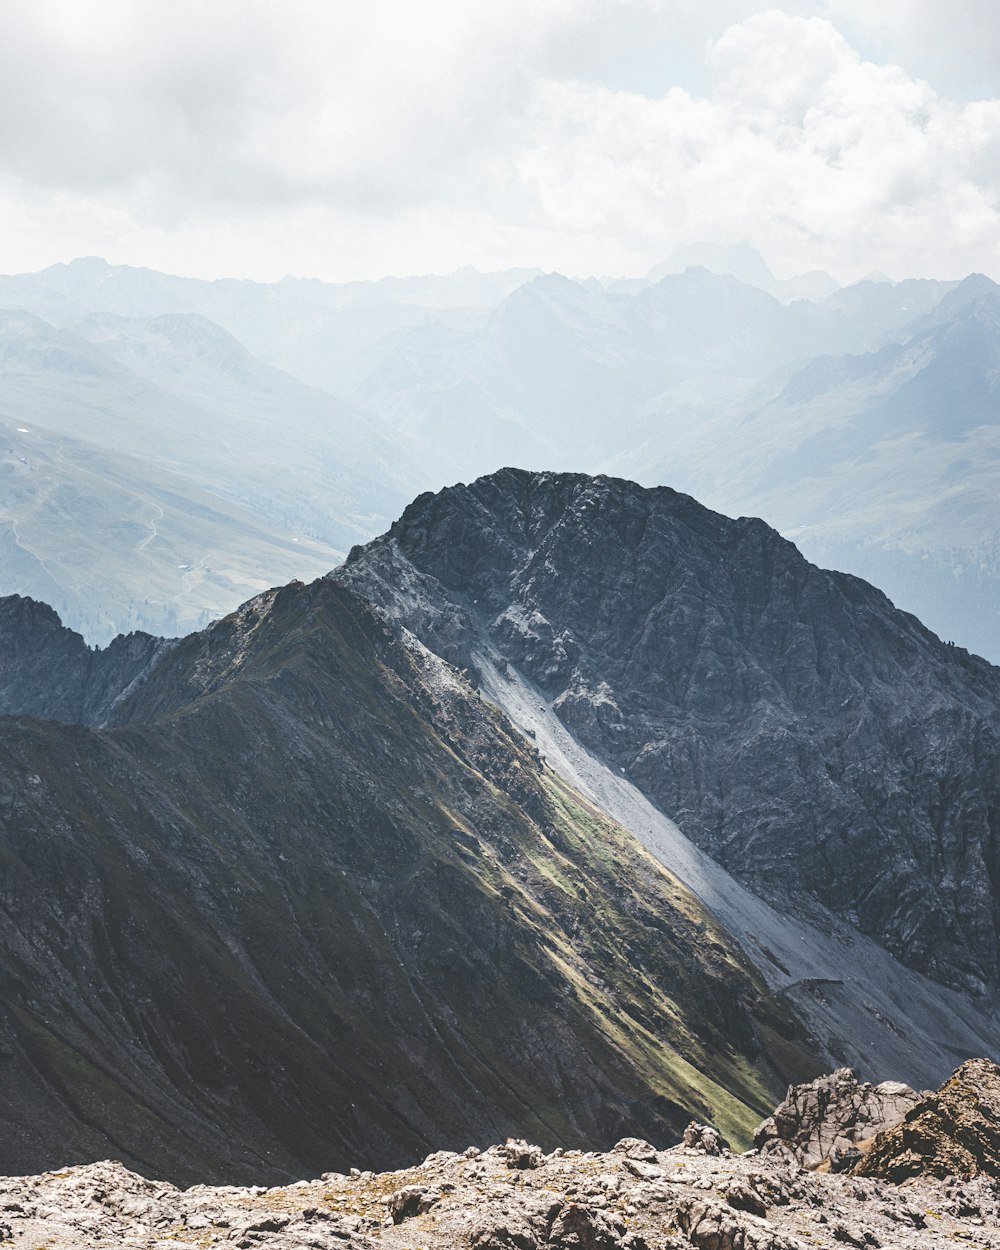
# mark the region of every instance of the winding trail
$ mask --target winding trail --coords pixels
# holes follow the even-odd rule
[[[147,523],[151,532],[141,541],[137,545],[136,549],[140,551],[145,549],[152,540],[158,536],[158,531],[157,522],[163,518],[165,513],[161,506],[153,501],[151,501],[158,514]]]

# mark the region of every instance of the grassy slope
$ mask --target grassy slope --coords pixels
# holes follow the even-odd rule
[[[0,591],[20,593],[52,603],[70,626],[84,631],[90,641],[106,641],[125,627],[172,634],[188,632],[265,588],[295,576],[318,576],[340,560],[338,551],[210,495],[191,482],[133,458],[34,427],[21,433],[12,422],[0,422]]]

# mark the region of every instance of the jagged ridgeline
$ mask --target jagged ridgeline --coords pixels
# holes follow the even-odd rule
[[[804,1032],[698,900],[614,822],[541,762],[537,750],[453,670],[347,588],[328,580],[267,593],[204,632],[167,646],[139,635],[96,654],[37,603],[15,598],[3,603],[0,684],[4,711],[22,713],[0,720],[0,989],[0,1099],[4,1108],[0,1172],[27,1172],[110,1155],[149,1173],[185,1180],[272,1180],[356,1164],[381,1168],[518,1131],[548,1145],[609,1144],[627,1132],[673,1138],[691,1113],[713,1121],[733,1140],[744,1140],[786,1082],[817,1070]]]
[[[355,550],[337,576],[398,618],[430,647],[457,664],[504,671],[496,689],[506,697],[509,672],[525,680],[591,756],[626,776],[720,864],[783,911],[829,923],[830,912],[880,942],[903,963],[987,1003],[995,1003],[1000,970],[1000,669],[940,639],[857,577],[817,568],[761,519],[724,517],[667,488],[646,489],[619,479],[508,470],[414,501],[387,535]]]

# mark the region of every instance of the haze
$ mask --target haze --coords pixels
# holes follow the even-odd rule
[[[335,279],[522,265],[574,274],[640,275],[682,244],[751,242],[780,276],[823,268],[844,283],[877,269],[895,277],[999,273],[997,198],[1000,184],[1000,34],[991,8],[980,0],[864,6],[851,0],[766,7],[741,0],[589,0],[430,0],[421,6],[378,0],[361,6],[293,0],[279,7],[256,0],[153,6],[132,0],[15,0],[5,6],[0,65],[0,271],[16,273],[86,254],[193,276],[277,279],[287,273]]]

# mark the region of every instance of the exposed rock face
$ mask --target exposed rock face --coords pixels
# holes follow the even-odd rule
[[[185,1190],[138,1176],[111,1162],[66,1169],[40,1176],[0,1178],[0,1234],[17,1245],[63,1250],[116,1250],[124,1244],[142,1250],[218,1245],[240,1250],[409,1250],[416,1245],[431,1250],[693,1250],[843,1250],[844,1246],[867,1250],[920,1250],[966,1244],[985,1250],[1000,1250],[1000,1191],[993,1182],[918,1179],[901,1188],[880,1180],[805,1172],[778,1161],[749,1156],[717,1157],[676,1146],[655,1151],[639,1172],[629,1151],[541,1153],[537,1168],[511,1171],[502,1146],[484,1150],[438,1151],[416,1166],[394,1173],[324,1174],[321,1178],[269,1189],[195,1187]]]
[[[543,694],[579,741],[628,777],[694,840],[743,881],[787,911],[819,900],[882,942],[903,961],[937,979],[979,994],[995,992],[1000,974],[1000,670],[940,640],[857,578],[817,569],[761,520],[729,520],[666,488],[648,489],[615,479],[504,470],[475,482],[416,499],[387,535],[353,552],[336,577],[387,608],[431,648],[460,666],[473,667],[484,652],[516,667]]]
[[[415,503],[388,538],[355,555],[338,578],[270,593],[151,658],[146,645],[95,683],[80,675],[95,660],[41,614],[42,647],[6,670],[13,706],[110,729],[15,718],[0,721],[0,848],[5,896],[0,915],[0,1090],[10,1131],[0,1138],[0,1167],[22,1171],[109,1153],[173,1178],[272,1179],[351,1160],[384,1167],[434,1145],[524,1133],[548,1147],[680,1132],[693,1115],[740,1144],[783,1086],[817,1072],[816,1051],[781,996],[772,996],[710,911],[589,800],[562,781],[465,679],[398,623],[472,671],[484,652],[521,667],[584,742],[639,783],[723,860],[786,908],[818,898],[851,914],[917,965],[974,989],[993,982],[996,959],[997,670],[943,646],[864,584],[814,569],[760,522],[730,522],[677,495],[605,480],[509,472]],[[11,608],[10,636],[19,639],[27,607]],[[389,621],[351,588],[389,609]]]
[[[142,633],[118,636],[108,647],[98,650],[89,647],[80,635],[64,627],[50,606],[16,595],[0,598],[0,715],[27,714],[76,724],[99,725],[106,720],[123,692],[143,680],[155,663],[174,643]]]
[[[451,669],[341,586],[326,580],[264,594],[227,619],[174,645],[113,709],[118,727],[101,731],[24,718],[0,719],[0,1099],[4,1107],[0,1169],[21,1172],[114,1153],[131,1165],[176,1179],[276,1179],[351,1163],[385,1167],[438,1146],[517,1133],[545,1144],[611,1143],[628,1130],[649,1137],[679,1132],[693,1113],[744,1139],[772,1101],[778,1080],[759,1038],[789,1035],[803,1065],[807,1040],[700,904],[622,830],[540,764],[535,751]]]
[[[754,1135],[754,1146],[764,1155],[793,1160],[799,1165],[811,1169],[827,1162],[834,1171],[842,1170],[860,1157],[859,1145],[870,1141],[875,1134],[899,1124],[910,1110],[921,1102],[921,1094],[898,1082],[886,1082],[876,1085],[859,1082],[852,1069],[841,1069],[810,1083],[790,1087],[786,1098],[773,1114],[759,1126]]]
[[[854,1171],[859,1176],[881,1177],[897,1183],[918,1176],[973,1178],[982,1175],[1000,1180],[1000,1065],[984,1059],[973,1059],[963,1064],[938,1091],[928,1094],[913,1106],[899,1125],[878,1134],[870,1150],[856,1165]]]

